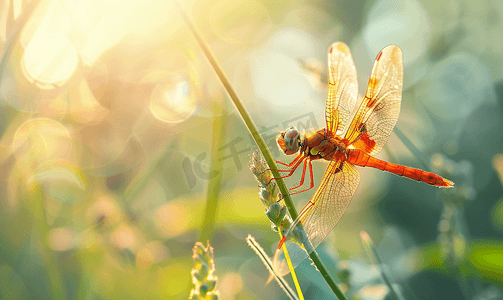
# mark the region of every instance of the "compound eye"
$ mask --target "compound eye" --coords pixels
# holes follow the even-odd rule
[[[300,147],[300,134],[298,130],[294,127],[291,127],[285,131],[284,138],[284,143],[286,151],[286,154],[292,154],[298,152]]]

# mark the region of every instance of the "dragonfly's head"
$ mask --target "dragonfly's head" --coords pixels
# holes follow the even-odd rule
[[[298,130],[294,127],[290,127],[284,131],[280,131],[276,138],[277,142],[278,145],[283,152],[287,155],[291,155],[296,153],[299,151],[301,144],[301,136]]]

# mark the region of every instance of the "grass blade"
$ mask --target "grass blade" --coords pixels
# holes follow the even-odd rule
[[[263,249],[255,239],[249,234],[246,240],[248,244],[256,253],[262,261],[271,274],[278,283],[280,287],[284,290],[288,297],[291,299],[299,300],[293,291],[285,280],[281,277],[275,274],[273,270],[273,264]]]
[[[38,182],[29,186],[30,199],[32,202],[31,208],[34,221],[34,225],[38,231],[38,235],[41,239],[40,243],[41,247],[41,255],[47,274],[53,299],[67,299],[66,290],[64,283],[64,280],[59,270],[59,266],[56,259],[55,254],[50,247],[46,239],[49,233],[49,227],[47,221],[47,216],[44,204],[45,201],[41,185]]]
[[[216,117],[213,121],[213,139],[211,151],[211,155],[212,159],[210,165],[210,171],[214,170],[218,172],[218,175],[210,178],[207,187],[207,195],[204,220],[203,221],[202,230],[200,240],[209,240],[210,237],[214,229],[214,225],[218,202],[217,200],[220,194],[222,174],[222,166],[223,162],[215,157],[224,139],[224,126],[223,117]],[[222,105],[215,103],[213,108],[215,116],[221,114],[216,110],[222,109]]]

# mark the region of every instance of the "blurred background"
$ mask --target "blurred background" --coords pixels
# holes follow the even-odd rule
[[[196,240],[213,245],[220,299],[288,299],[275,282],[268,283],[268,271],[244,240],[251,233],[271,257],[280,237],[271,228],[258,195],[259,187],[247,165],[256,145],[172,1],[55,0],[0,0],[0,299],[187,299],[191,289],[192,249]],[[308,132],[323,127],[326,86],[326,52],[331,42],[342,41],[349,45],[357,68],[360,94],[364,93],[375,55],[388,44],[400,45],[404,56],[404,86],[401,112],[395,130],[378,158],[438,173],[456,183],[454,190],[442,190],[377,170],[360,168],[361,183],[345,216],[318,249],[322,260],[350,299],[385,299],[390,297],[378,270],[366,254],[358,233],[363,230],[372,238],[385,269],[406,299],[503,299],[503,127],[501,123],[503,98],[503,6],[500,1],[444,0],[348,0],[334,1],[196,0],[181,3],[200,30],[265,139],[275,159],[290,162],[275,146],[276,132],[292,125]],[[306,299],[330,299],[334,297],[319,273],[306,261],[296,268]],[[293,196],[299,211],[315,190]],[[319,183],[327,164],[314,162],[315,184]],[[292,187],[299,182],[299,174],[286,181]]]

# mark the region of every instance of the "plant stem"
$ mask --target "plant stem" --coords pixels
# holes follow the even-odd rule
[[[33,203],[32,212],[38,232],[41,246],[41,255],[48,277],[53,299],[67,299],[63,279],[59,271],[58,265],[54,256],[54,254],[47,243],[47,238],[49,231],[46,213],[44,206],[44,199],[40,184],[36,183],[30,189],[30,199]]]
[[[265,142],[251,118],[235,92],[222,69],[216,60],[215,57],[182,7],[177,1],[174,1],[187,26],[195,38],[220,80],[243,120],[247,128],[254,139],[262,154],[269,166],[275,178],[281,177],[275,162]],[[311,251],[310,257],[321,274],[336,296],[341,300],[346,298],[328,272],[315,251]],[[292,219],[296,219],[298,215],[285,183],[282,179],[276,179],[279,188],[283,196],[283,199]]]
[[[285,244],[282,245],[284,246],[282,246],[288,266],[298,294],[300,300],[304,300],[303,292],[302,291],[299,283],[293,266],[288,252],[287,248]],[[278,231],[280,236],[281,239],[282,237],[282,235],[280,231]]]
[[[264,250],[254,238],[250,234],[246,239],[248,244],[256,253],[262,261],[279,285],[285,292],[290,299],[295,300],[299,300],[283,277],[276,275],[273,269],[273,264]]]
[[[272,171],[274,178],[278,178],[282,176],[276,171],[278,169],[272,156],[256,126],[238,97],[219,64],[216,60],[214,55],[201,37],[197,30],[179,3],[175,1],[179,11],[187,25],[199,44],[208,60],[212,66],[224,87],[239,113],[251,135],[254,139],[262,154]],[[291,199],[289,195],[288,190],[283,180],[277,180],[278,186],[284,197],[285,203],[289,211],[292,218],[296,219],[298,215]]]
[[[214,170],[218,172],[217,175],[209,179],[207,190],[207,195],[205,212],[205,216],[203,222],[201,235],[199,241],[208,241],[214,229],[215,217],[217,212],[218,202],[217,200],[219,196],[221,188],[222,172],[222,161],[216,158],[216,154],[224,138],[224,126],[223,117],[215,117],[213,121],[213,141],[211,151],[212,158],[211,163],[210,170]],[[222,105],[215,103],[213,108],[215,115],[220,115],[217,110],[221,109]]]

